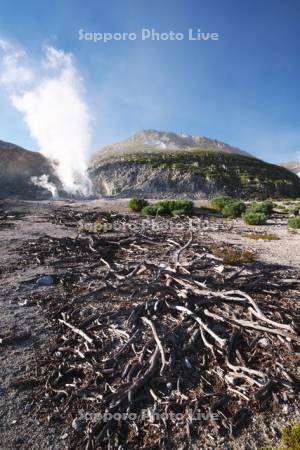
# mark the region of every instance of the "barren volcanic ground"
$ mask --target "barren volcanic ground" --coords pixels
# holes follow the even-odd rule
[[[300,419],[298,407],[300,350],[299,285],[300,234],[287,231],[285,214],[274,214],[266,226],[255,228],[217,217],[202,216],[200,208],[192,218],[158,218],[146,223],[137,215],[128,213],[125,201],[97,201],[84,203],[66,202],[2,202],[0,206],[1,251],[0,256],[1,295],[0,366],[0,449],[217,449],[253,449],[277,445],[283,427]],[[230,263],[215,251],[225,245],[242,256],[241,260]],[[249,240],[248,233],[254,231],[276,233],[279,241]]]

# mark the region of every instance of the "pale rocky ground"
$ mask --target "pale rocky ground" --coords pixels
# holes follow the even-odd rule
[[[77,229],[69,229],[62,225],[49,224],[44,215],[54,208],[69,206],[75,209],[92,209],[111,212],[128,213],[127,200],[99,200],[87,202],[23,202],[14,204],[12,210],[26,213],[24,217],[19,219],[13,217],[9,220],[11,227],[0,227],[0,267],[1,293],[0,297],[1,321],[0,337],[6,334],[17,334],[28,330],[32,333],[29,338],[0,347],[0,450],[31,449],[49,450],[64,449],[64,430],[57,424],[40,424],[31,412],[31,403],[28,399],[35,388],[28,387],[24,389],[16,386],[15,382],[22,378],[31,378],[37,376],[37,361],[41,352],[52,340],[45,317],[38,306],[21,306],[18,301],[20,294],[24,298],[29,280],[45,272],[45,267],[41,268],[42,272],[31,270],[29,260],[27,267],[18,269],[19,254],[18,249],[21,243],[29,239],[34,239],[45,234],[59,237],[76,235]],[[267,225],[260,227],[246,226],[239,220],[225,222],[232,226],[231,230],[199,230],[203,235],[203,241],[212,241],[218,244],[230,243],[256,251],[257,259],[267,263],[286,265],[298,270],[300,263],[300,233],[287,231],[286,218],[269,221]],[[270,415],[269,423],[262,423],[257,416],[252,424],[238,441],[229,443],[220,441],[211,443],[211,449],[246,450],[255,449],[261,446],[274,445],[278,439],[280,429],[300,418],[296,404],[294,411],[283,411],[280,417]],[[243,236],[243,233],[250,232],[262,231],[278,234],[280,241],[254,241]],[[211,223],[213,228],[224,219],[213,219]],[[208,205],[204,202],[196,202],[196,207]],[[48,287],[39,289],[52,289]]]
[[[257,259],[273,264],[282,264],[298,268],[300,267],[300,232],[287,229],[287,218],[285,218],[269,219],[266,225],[260,226],[251,226],[244,224],[241,219],[232,220],[216,219],[217,223],[224,222],[231,226],[231,230],[221,231],[223,230],[211,231],[207,231],[203,228],[203,233],[217,243],[223,243],[234,244],[254,251],[257,255]],[[84,205],[92,209],[99,209],[109,212],[113,211],[121,213],[130,213],[127,206],[128,199],[116,199],[111,200],[96,200],[85,203],[79,202],[71,204],[73,208],[80,208]],[[243,236],[248,233],[256,233],[259,232],[276,234],[280,240],[254,240]],[[194,201],[195,208],[208,207],[211,205],[208,200]]]

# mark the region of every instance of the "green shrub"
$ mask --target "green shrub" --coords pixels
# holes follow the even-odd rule
[[[267,216],[271,215],[274,207],[274,204],[271,202],[273,201],[266,201],[258,203],[253,203],[251,206],[250,210],[257,213],[261,213],[267,215]]]
[[[246,224],[253,225],[261,225],[265,223],[268,217],[267,215],[259,212],[256,212],[252,210],[247,210],[242,216],[243,219]]]
[[[226,205],[227,204],[233,201],[233,199],[229,197],[225,196],[217,196],[212,199],[211,202],[212,207],[216,209],[218,211],[222,211],[223,209]]]
[[[171,215],[171,211],[169,209],[166,205],[160,205],[157,203],[153,205],[156,209],[157,210],[157,214],[161,216],[167,216]]]
[[[186,215],[186,213],[184,209],[176,209],[172,210],[172,215],[175,216],[179,216]]]
[[[192,213],[193,211],[193,202],[189,200],[185,199],[180,199],[176,200],[161,200],[156,203],[157,206],[165,211],[168,211],[171,215],[173,211],[178,210],[183,210],[183,214],[187,215]]]
[[[240,217],[242,213],[244,213],[246,209],[246,204],[241,201],[231,201],[226,204],[222,210],[223,217],[234,218]]]
[[[298,216],[296,217],[289,217],[288,220],[288,227],[291,228],[296,229],[300,229],[300,217]]]
[[[135,212],[140,212],[144,207],[148,206],[148,202],[143,198],[131,198],[128,203],[128,205],[129,209]]]
[[[160,215],[158,216],[183,215],[190,215],[193,211],[193,202],[189,200],[183,199],[173,200],[169,200],[160,200],[154,204],[148,205],[142,208],[141,213],[143,215],[149,216],[149,215],[153,216]]]
[[[146,216],[156,216],[158,211],[158,209],[156,205],[146,205],[141,211],[141,215]]]

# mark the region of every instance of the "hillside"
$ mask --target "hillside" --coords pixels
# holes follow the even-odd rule
[[[296,173],[300,178],[300,161],[290,161],[292,162],[287,162],[279,164],[281,165],[281,166],[286,168],[294,173]]]
[[[31,180],[32,176],[39,177],[42,175],[49,175],[49,181],[59,184],[52,167],[49,161],[44,156],[37,152],[28,151],[23,148],[13,144],[2,141],[0,141],[0,195],[2,198],[8,196],[15,196],[21,198],[46,198],[50,197],[50,193],[45,189],[34,185]]]
[[[147,130],[138,133],[125,141],[105,147],[97,152],[92,159],[89,171],[95,190],[103,196],[116,196],[123,197],[135,195],[156,196],[169,196],[184,195],[196,198],[206,198],[218,194],[226,194],[238,197],[278,197],[282,196],[293,197],[300,196],[300,179],[285,168],[265,162],[255,158],[241,150],[208,138],[182,135]]]

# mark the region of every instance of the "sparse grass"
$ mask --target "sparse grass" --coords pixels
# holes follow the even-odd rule
[[[279,449],[277,450],[300,450],[300,422],[296,424],[292,427],[288,427],[284,428],[283,433],[281,445]]]
[[[300,229],[300,217],[298,216],[296,217],[289,217],[288,220],[288,227],[294,229]]]
[[[267,219],[268,219],[268,216],[262,213],[251,211],[251,209],[247,210],[242,216],[243,219],[246,224],[251,225],[261,225],[265,224]]]
[[[282,432],[282,437],[279,446],[274,448],[265,447],[258,449],[261,450],[300,450],[300,422],[299,422],[294,425],[295,426],[285,427]]]
[[[129,209],[135,212],[139,212],[150,203],[143,198],[131,198],[128,203],[128,205]]]
[[[233,265],[243,263],[249,263],[254,261],[255,260],[253,252],[249,250],[245,249],[237,249],[233,247],[229,246],[224,246],[220,247],[213,247],[212,249],[212,253],[217,257],[222,258],[225,263]]]
[[[271,233],[247,233],[242,236],[244,237],[255,240],[280,240],[279,236],[275,234]]]

